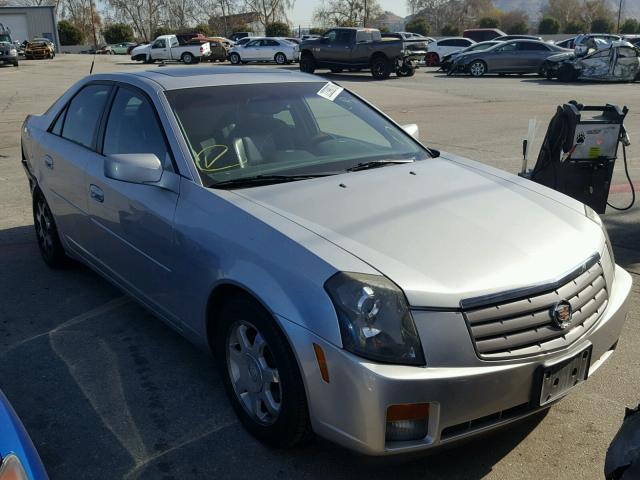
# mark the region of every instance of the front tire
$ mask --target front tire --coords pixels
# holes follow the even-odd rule
[[[373,60],[371,64],[371,72],[374,79],[379,80],[385,80],[389,78],[391,74],[391,66],[389,61],[387,58],[379,57]]]
[[[54,268],[58,268],[62,267],[66,264],[67,258],[61,243],[53,215],[44,196],[40,190],[35,190],[33,198],[33,210],[34,224],[38,245],[42,258],[49,267]]]
[[[244,427],[266,445],[279,448],[288,448],[307,441],[312,435],[304,386],[296,359],[284,335],[266,310],[246,295],[236,295],[222,307],[216,338],[216,349],[221,361],[221,373],[227,393],[234,409]]]
[[[487,68],[486,64],[482,61],[481,60],[477,60],[472,62],[469,66],[469,71],[472,77],[480,77],[486,74],[487,72]]]
[[[229,59],[231,64],[236,65],[240,64],[241,60],[239,54],[238,54],[234,52],[230,54]]]
[[[398,69],[396,73],[398,77],[411,77],[415,75],[416,69],[414,66],[406,65],[404,65]]]
[[[440,61],[439,55],[436,53],[432,52],[427,54],[425,57],[425,63],[427,67],[435,67],[439,65]]]

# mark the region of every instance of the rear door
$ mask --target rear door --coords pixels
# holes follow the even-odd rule
[[[177,180],[171,152],[154,105],[143,92],[133,87],[118,86],[104,126],[102,154],[88,164],[86,187],[92,193],[88,201],[99,258],[108,273],[130,289],[138,297],[160,311],[166,318],[172,318],[169,312],[170,281],[174,266],[174,239],[173,220],[178,197],[178,192],[151,185],[128,183],[107,178],[104,174],[104,156],[114,154],[154,153],[164,164],[164,175],[173,176]]]
[[[541,43],[532,42],[528,42],[518,42],[518,49],[519,55],[518,60],[518,64],[521,69],[520,71],[525,72],[537,73],[545,59],[553,53],[549,47]]]
[[[51,209],[55,216],[63,242],[79,254],[84,255],[92,249],[88,237],[88,216],[87,193],[85,186],[85,170],[88,164],[96,155],[95,148],[99,124],[112,89],[112,85],[95,83],[86,85],[68,103],[42,138],[42,149],[37,151],[34,162],[41,162],[40,170],[42,174],[39,180]]]

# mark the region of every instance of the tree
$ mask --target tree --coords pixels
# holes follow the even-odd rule
[[[444,36],[448,36],[446,37],[453,36],[457,36],[460,34],[460,30],[457,26],[449,24],[447,24],[442,28],[441,33]]]
[[[634,34],[639,31],[640,31],[640,25],[638,21],[634,19],[630,18],[629,18],[625,20],[625,22],[621,25],[620,32],[620,33],[627,34]]]
[[[592,21],[591,25],[591,29],[590,29],[592,33],[611,33],[614,29],[614,25],[609,19],[605,18],[597,18]]]
[[[382,10],[377,0],[339,0],[329,0],[322,3],[320,7],[315,10],[314,15],[314,20],[319,23],[327,27],[336,26],[368,26],[371,20],[383,14]]]
[[[508,34],[524,34],[528,33],[528,29],[529,19],[527,13],[521,10],[515,10],[505,14],[502,19],[501,26],[504,31]]]
[[[123,42],[129,42],[133,41],[134,37],[133,30],[130,25],[121,23],[117,23],[106,26],[102,31],[102,34],[104,38],[106,43],[111,44],[115,44]]]
[[[210,29],[210,27],[208,23],[199,23],[192,29],[191,29],[193,33],[200,33],[206,36],[213,36],[214,32]]]
[[[161,16],[164,11],[165,4],[164,0],[107,0],[108,4],[117,15],[118,19],[131,24],[134,30],[141,39],[147,41],[153,40],[154,34],[161,24]]]
[[[582,22],[578,21],[570,21],[570,22],[566,24],[563,30],[563,33],[570,34],[575,34],[584,33],[586,30],[585,26]]]
[[[168,27],[160,26],[161,27],[157,27],[153,33],[153,38],[149,39],[154,39],[160,36],[174,34],[174,31]]]
[[[258,16],[258,20],[266,30],[266,26],[275,22],[286,21],[287,17],[286,12],[293,7],[295,0],[245,0],[245,5],[246,11],[255,12]]]
[[[429,35],[430,31],[430,27],[429,24],[425,18],[417,17],[406,23],[405,28],[406,31],[419,34],[425,36]]]
[[[553,35],[558,33],[560,30],[560,25],[558,21],[554,18],[549,17],[545,17],[539,22],[538,33],[541,34],[549,34]]]
[[[97,37],[101,29],[102,23],[101,15],[96,10],[95,4],[90,0],[65,0],[60,7],[60,15],[63,19],[67,20],[73,25],[80,30],[83,41],[93,44],[99,41],[99,37],[94,40],[94,26]]]
[[[58,32],[61,45],[76,45],[81,44],[83,40],[82,36],[82,32],[75,26],[67,20],[59,20],[58,23]]]
[[[548,17],[556,19],[560,25],[560,29],[566,33],[573,33],[571,32],[566,32],[566,28],[570,23],[574,27],[580,20],[580,13],[581,5],[579,0],[549,0],[547,6],[542,11],[544,17]]]
[[[498,28],[500,23],[500,19],[493,17],[481,17],[478,23],[478,27],[481,28]]]
[[[274,22],[267,25],[265,31],[266,36],[271,37],[291,37],[291,32],[290,28],[288,24],[283,22]]]

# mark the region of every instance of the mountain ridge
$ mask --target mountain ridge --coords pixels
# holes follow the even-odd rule
[[[541,9],[548,4],[548,0],[493,0],[494,5],[498,8],[504,11],[522,10],[528,13],[531,20],[535,20],[541,18]],[[640,0],[625,0],[624,2],[622,18],[633,18],[640,19]],[[616,0],[608,0],[609,6],[616,14],[620,3]]]

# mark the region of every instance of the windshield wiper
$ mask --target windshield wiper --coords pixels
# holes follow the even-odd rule
[[[412,163],[416,160],[411,159],[409,160],[382,160],[372,161],[360,163],[355,166],[346,169],[346,171],[352,172],[357,171],[376,168],[397,164],[401,164]]]
[[[334,173],[322,173],[320,174],[281,175],[258,175],[227,180],[214,183],[209,187],[214,188],[220,188],[225,189],[238,188],[242,188],[258,186],[279,183],[283,183],[324,177],[334,175]]]

